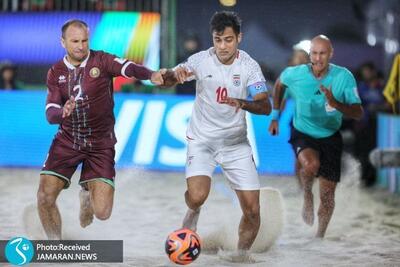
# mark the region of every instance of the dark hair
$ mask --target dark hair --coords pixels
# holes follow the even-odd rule
[[[238,35],[241,31],[241,20],[237,13],[229,11],[223,11],[219,12],[216,12],[212,17],[210,21],[210,32],[213,33],[214,31],[218,33],[222,33],[227,27],[232,27],[232,28],[236,35]]]
[[[16,65],[15,65],[10,62],[3,63],[3,64],[2,66],[0,61],[0,71],[1,75],[5,70],[11,70],[15,72],[16,72],[17,68]]]
[[[77,19],[72,19],[65,22],[61,29],[62,34],[62,38],[65,38],[65,33],[68,27],[72,25],[78,26],[81,27],[88,28],[88,26],[84,21]]]
[[[360,70],[366,68],[370,69],[371,70],[376,70],[376,68],[375,64],[371,61],[366,61],[368,62],[365,62],[362,64],[361,65],[359,68]]]

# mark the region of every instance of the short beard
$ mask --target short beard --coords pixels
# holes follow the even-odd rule
[[[230,58],[224,61],[222,61],[220,57],[217,58],[221,61],[220,62],[224,64],[231,61],[233,58],[234,60],[234,56],[235,58],[237,53],[235,53],[230,57],[228,57]]]

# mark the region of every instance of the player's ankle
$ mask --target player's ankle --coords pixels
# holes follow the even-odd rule
[[[245,256],[249,254],[249,252],[250,254],[249,249],[237,249],[237,254],[240,256]]]
[[[189,208],[188,207],[189,211],[190,211],[194,213],[198,213],[200,211],[201,207],[199,207],[195,209]]]

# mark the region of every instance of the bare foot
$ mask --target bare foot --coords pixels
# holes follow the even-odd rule
[[[313,225],[314,221],[314,209],[313,200],[313,196],[311,193],[311,196],[305,196],[304,199],[302,214],[303,219],[305,223],[311,226]]]
[[[90,201],[90,196],[89,191],[82,189],[79,194],[80,200],[80,224],[82,228],[84,228],[92,223],[93,219],[93,210]]]
[[[321,233],[318,231],[315,237],[317,239],[321,239],[321,241],[324,237],[324,233]]]
[[[195,232],[196,232],[197,228],[197,224],[200,212],[200,208],[199,208],[196,210],[188,209],[188,210],[184,218],[182,228],[186,228],[190,229]]]
[[[219,250],[218,253],[219,258],[226,261],[237,263],[256,263],[255,259],[253,258],[248,250],[243,250],[227,251]]]

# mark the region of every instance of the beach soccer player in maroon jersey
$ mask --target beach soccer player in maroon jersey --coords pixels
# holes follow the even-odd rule
[[[56,204],[56,200],[61,190],[68,187],[72,176],[78,165],[82,163],[82,168],[79,182],[82,187],[80,194],[80,223],[82,227],[88,226],[93,220],[94,216],[103,221],[110,217],[113,205],[114,190],[115,164],[114,160],[116,139],[114,131],[115,118],[113,112],[114,103],[113,96],[113,77],[119,76],[132,77],[141,80],[149,80],[156,85],[164,85],[163,74],[165,69],[156,72],[134,62],[119,58],[105,52],[89,50],[89,30],[86,23],[79,20],[70,20],[63,25],[61,42],[66,51],[66,56],[48,70],[47,82],[48,90],[46,105],[46,112],[47,120],[52,124],[60,124],[59,129],[54,138],[40,175],[40,182],[37,197],[38,208],[41,222],[49,239],[61,239],[61,217]]]

